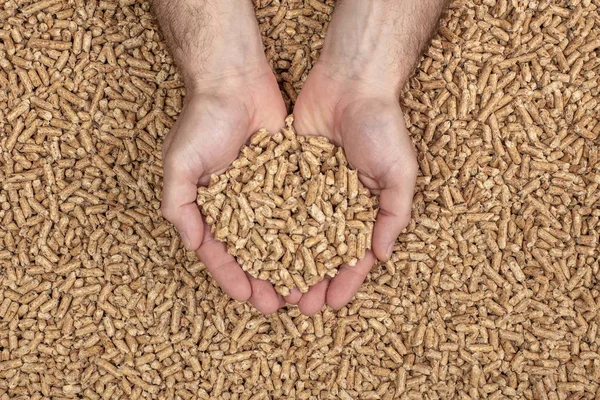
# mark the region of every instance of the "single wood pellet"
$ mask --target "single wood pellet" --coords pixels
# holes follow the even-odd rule
[[[181,110],[184,93],[182,81],[161,38],[147,0],[7,0],[0,3],[0,398],[179,399],[257,400],[262,399],[592,399],[600,392],[599,277],[600,167],[599,161],[600,33],[598,2],[589,0],[524,1],[486,0],[454,1],[402,94],[407,126],[417,150],[420,167],[411,223],[396,243],[391,261],[375,267],[352,302],[337,312],[327,308],[308,318],[291,306],[267,317],[225,296],[192,253],[185,252],[175,231],[160,215],[163,139]],[[319,54],[334,4],[332,0],[253,0],[267,54],[290,108]]]
[[[327,276],[332,277],[336,275],[338,267],[345,263],[352,267],[362,258],[370,247],[378,200],[358,179],[358,172],[348,164],[344,151],[321,136],[297,136],[293,126],[293,115],[285,119],[286,126],[280,132],[272,134],[263,129],[253,135],[248,146],[242,148],[239,156],[224,174],[211,176],[209,187],[199,187],[197,201],[216,239],[226,243],[228,252],[235,257],[244,270],[254,277],[270,281],[281,295],[287,296],[294,287],[303,293]]]

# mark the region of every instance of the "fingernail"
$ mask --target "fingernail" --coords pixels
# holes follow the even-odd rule
[[[188,250],[190,249],[190,242],[188,237],[186,233],[184,232],[182,232],[180,233],[183,244],[187,251]]]
[[[387,251],[386,252],[386,260],[389,260],[391,256],[393,251],[394,243],[392,242],[388,247]]]

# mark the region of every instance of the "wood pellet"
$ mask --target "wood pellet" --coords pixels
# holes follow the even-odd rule
[[[294,287],[303,293],[327,276],[334,277],[342,264],[346,263],[351,267],[364,257],[372,240],[373,225],[377,215],[378,200],[359,182],[358,173],[348,164],[343,149],[332,144],[327,138],[318,136],[297,136],[293,126],[293,116],[289,115],[282,131],[272,134],[263,129],[253,135],[248,146],[243,147],[239,156],[224,174],[212,176],[209,186],[199,188],[197,201],[216,239],[227,243],[227,252],[234,256],[245,271],[257,278],[270,281],[281,295],[287,296]]]
[[[246,400],[271,399],[504,399],[593,399],[600,392],[599,277],[600,168],[598,164],[600,36],[598,2],[587,0],[528,1],[454,0],[401,96],[406,123],[417,152],[420,169],[410,224],[397,241],[390,261],[375,266],[352,302],[337,312],[327,308],[308,318],[291,305],[268,317],[227,297],[214,283],[201,262],[184,250],[175,230],[160,215],[163,139],[179,114],[185,94],[181,78],[161,38],[147,0],[5,1],[0,4],[0,398],[58,398],[122,399],[161,398]],[[322,47],[334,4],[332,0],[253,0],[267,55],[290,109]]]

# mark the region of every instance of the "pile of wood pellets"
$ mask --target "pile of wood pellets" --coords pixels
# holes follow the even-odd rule
[[[213,174],[209,186],[198,188],[198,202],[216,239],[226,243],[228,253],[235,256],[242,269],[257,278],[270,281],[278,293],[286,297],[294,287],[303,293],[327,276],[334,277],[343,263],[353,266],[366,255],[366,250],[371,248],[373,228],[377,213],[378,199],[360,182],[357,171],[348,164],[344,151],[322,136],[296,136],[291,114],[285,119],[286,127],[273,135],[262,128],[251,137],[249,146],[243,146],[240,155],[226,172],[219,176]]]
[[[160,215],[162,176],[161,151],[163,139],[180,112],[184,95],[182,82],[156,26],[148,0],[7,0],[0,2],[0,398],[62,398],[117,399],[162,398],[246,400],[289,399],[592,399],[600,392],[599,310],[600,146],[600,16],[597,0],[520,1],[490,0],[452,1],[436,35],[402,94],[407,125],[416,147],[420,166],[411,223],[397,241],[391,261],[375,267],[352,302],[337,312],[327,308],[308,318],[291,305],[268,317],[225,296],[192,253],[185,252],[174,229]],[[290,106],[320,51],[334,2],[330,0],[254,0],[269,60]]]

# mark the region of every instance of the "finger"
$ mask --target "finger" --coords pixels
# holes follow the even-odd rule
[[[254,307],[264,314],[271,314],[277,311],[281,307],[285,305],[285,301],[283,299],[275,290],[270,282],[252,277],[247,274],[247,278],[250,283],[252,292],[249,301]]]
[[[234,299],[240,301],[246,301],[251,297],[252,291],[250,283],[246,275],[234,258],[234,257],[227,253],[225,244],[218,241],[213,237],[208,226],[205,230],[204,241],[196,253],[206,266],[210,274],[220,287],[230,296]]]
[[[310,288],[307,293],[303,294],[298,304],[300,311],[307,316],[311,316],[322,309],[325,304],[326,300],[326,296],[328,288],[330,281],[328,277],[321,281]]]
[[[374,227],[372,248],[377,258],[382,261],[387,261],[390,257],[392,253],[394,244],[398,236],[410,221],[411,215],[411,208],[416,178],[416,175],[406,174],[386,174],[394,179],[394,181],[385,186],[380,193],[380,201],[378,215]]]
[[[354,267],[344,264],[340,269],[338,273],[331,281],[327,290],[326,301],[331,308],[337,310],[345,306],[353,297],[360,287],[368,273],[370,271],[376,260],[372,251],[367,251],[365,258],[359,260]]]
[[[287,303],[295,305],[300,301],[302,297],[302,293],[296,288],[294,288],[290,291],[290,295],[284,296],[284,299]]]
[[[165,218],[175,225],[182,238],[182,241],[186,249],[193,251],[197,250],[201,245],[203,238],[203,221],[199,210],[196,204],[197,188],[197,179],[193,179],[180,172],[174,167],[165,164],[163,186],[163,192],[161,208],[162,213]]]

